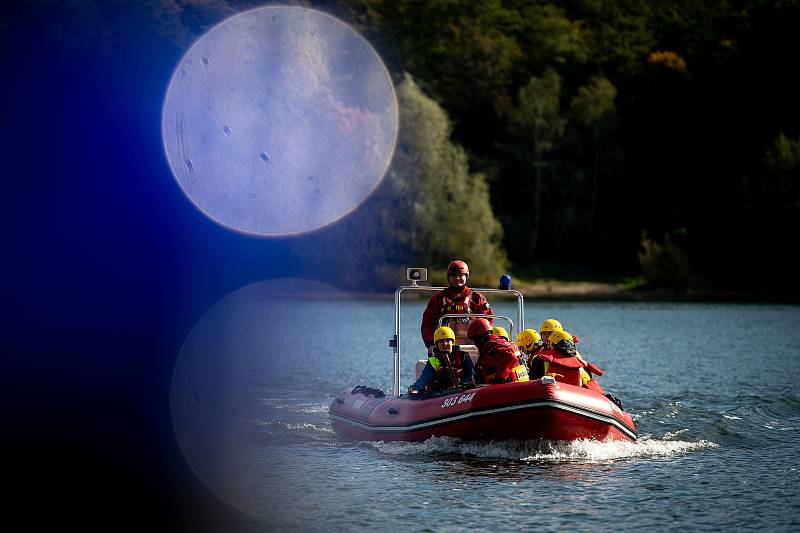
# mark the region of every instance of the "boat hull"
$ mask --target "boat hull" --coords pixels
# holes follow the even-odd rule
[[[542,383],[540,379],[528,382],[478,386],[472,389],[457,391],[420,399],[386,396],[373,389],[358,387],[344,391],[332,402],[329,415],[332,426],[338,434],[358,441],[422,441],[432,437],[451,437],[473,441],[501,439],[533,440],[538,439],[557,440],[593,439],[598,441],[613,440],[637,440],[635,426],[629,414],[598,392],[562,383]]]

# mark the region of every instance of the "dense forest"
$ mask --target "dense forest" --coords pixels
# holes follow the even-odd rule
[[[319,5],[353,24],[378,49],[400,86],[401,137],[392,172],[372,204],[386,216],[401,195],[428,218],[410,217],[419,226],[409,233],[404,217],[382,224],[380,235],[360,235],[365,243],[384,242],[381,258],[441,264],[455,254],[477,263],[482,274],[507,267],[526,276],[567,275],[644,275],[649,285],[684,290],[735,290],[798,295],[800,288],[790,254],[800,219],[800,108],[793,66],[800,50],[793,29],[800,25],[800,6],[797,2],[746,0],[730,2],[676,1],[669,2],[580,0],[554,3],[525,1],[404,1],[354,0]],[[442,107],[444,113],[422,114],[422,121],[440,120],[451,135],[437,146],[419,139],[427,129],[409,109],[410,90]],[[481,207],[486,183],[497,228]],[[424,148],[430,153],[416,154],[425,164],[407,160],[406,151]],[[418,186],[398,189],[399,183],[413,174]],[[360,224],[352,222],[329,232],[354,231]],[[353,218],[377,216],[365,208]],[[388,254],[386,241],[401,247]],[[464,235],[481,240],[465,246]]]
[[[540,277],[638,278],[649,286],[694,291],[716,290],[799,296],[792,251],[800,219],[800,93],[793,69],[800,51],[794,29],[800,26],[800,2],[776,0],[701,1],[571,0],[560,2],[508,0],[320,0],[288,3],[320,9],[351,24],[381,55],[395,83],[400,112],[400,132],[394,159],[382,184],[363,206],[338,223],[287,244],[303,266],[344,286],[392,286],[405,265],[426,265],[436,270],[455,256],[472,263],[475,277],[493,281],[501,271],[529,280]],[[19,35],[42,45],[39,54],[55,66],[38,73],[59,83],[82,75],[84,85],[112,82],[132,93],[136,84],[155,99],[148,113],[157,114],[164,85],[178,58],[199,35],[231,14],[263,4],[251,1],[147,1],[143,2],[13,3],[0,17],[0,29],[8,59],[14,57]],[[36,69],[30,61],[14,60],[28,77]],[[48,94],[42,81],[32,94]]]

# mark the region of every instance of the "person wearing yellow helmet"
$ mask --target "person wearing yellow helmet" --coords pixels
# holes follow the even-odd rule
[[[476,313],[488,315],[492,314],[491,307],[485,297],[477,291],[470,289],[466,284],[469,277],[469,267],[464,261],[454,260],[448,266],[447,271],[448,287],[435,293],[429,300],[423,315],[420,329],[423,342],[432,354],[434,343],[434,332],[438,326],[440,318],[446,314]],[[465,340],[470,320],[466,318],[451,318],[443,324],[450,326],[461,341]]]
[[[541,335],[543,342],[546,346],[549,345],[549,337],[552,332],[564,329],[562,325],[558,320],[554,319],[546,319],[542,324],[540,328]],[[576,344],[579,342],[579,338],[577,336],[573,336],[573,343]]]
[[[581,387],[588,379],[588,374],[583,370],[584,364],[578,357],[570,334],[562,329],[551,329],[548,336],[549,347],[537,353],[530,363],[530,373],[532,378],[539,378],[543,376],[552,376],[558,381]]]
[[[567,354],[573,356],[577,356],[577,351],[575,348],[573,339],[571,334],[562,329],[553,331],[549,337],[549,342],[552,347],[558,349]]]
[[[430,354],[423,370],[416,382],[408,388],[408,394],[412,397],[418,397],[424,392],[432,392],[455,387],[459,385],[468,386],[474,385],[474,376],[475,370],[473,361],[467,353],[462,351],[459,345],[455,344],[455,335],[452,329],[446,326],[442,326],[434,331],[434,349]]]
[[[549,319],[542,323],[542,338],[545,338],[544,329],[550,330],[547,336],[549,342],[528,361],[530,379],[538,379],[545,375],[551,375],[558,381],[565,382],[591,389],[602,394],[622,408],[620,400],[612,395],[605,392],[598,382],[593,378],[592,374],[603,375],[602,371],[594,364],[586,361],[574,346],[580,341],[578,337],[565,331],[561,323],[554,319]]]
[[[509,335],[505,328],[501,326],[494,326],[492,329],[492,335],[493,335],[504,340],[508,343],[513,347],[515,345],[511,344]],[[527,372],[526,359],[521,351],[517,358],[519,365],[526,366],[526,370]]]
[[[549,337],[554,331],[563,330],[562,324],[558,320],[554,319],[545,319],[539,329],[543,343],[546,345],[549,345]]]
[[[506,330],[501,326],[494,326],[492,329],[492,334],[501,338],[502,338],[508,342],[510,342],[509,336]]]
[[[575,347],[573,335],[561,329],[552,331],[549,337],[549,348],[541,351],[530,361],[530,373],[532,378],[539,378],[545,375],[553,376],[557,381],[592,389],[600,393],[605,394],[602,388],[591,376],[590,371],[602,376],[602,372],[597,367],[585,361]]]
[[[528,364],[532,360],[534,355],[543,349],[544,345],[539,334],[533,329],[529,328],[521,331],[517,336],[516,343],[520,351],[525,357]]]
[[[543,345],[542,339],[538,332],[530,327],[521,331],[516,338],[516,343],[520,350],[527,355],[533,354],[539,348]]]

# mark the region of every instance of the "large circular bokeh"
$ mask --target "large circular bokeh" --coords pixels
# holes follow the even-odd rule
[[[191,470],[212,493],[231,506],[255,514],[266,512],[280,499],[276,494],[265,493],[264,487],[281,486],[280,477],[295,469],[296,458],[284,455],[286,441],[295,442],[299,436],[286,431],[286,426],[305,421],[293,419],[292,410],[309,402],[326,413],[331,400],[343,387],[354,385],[348,377],[353,360],[366,382],[382,387],[381,380],[390,383],[391,359],[384,335],[375,335],[376,328],[361,325],[379,323],[373,308],[332,287],[313,281],[293,279],[276,279],[248,285],[224,297],[199,319],[183,343],[174,368],[171,390],[171,414],[176,440]],[[348,357],[349,364],[341,365],[342,354],[359,353],[360,357]],[[385,323],[388,332],[392,316],[388,311]],[[289,404],[293,409],[278,408],[276,404]]]
[[[179,62],[166,92],[162,117],[162,134],[166,155],[174,176],[189,199],[210,219],[232,230],[258,236],[278,236],[304,233],[328,225],[355,209],[378,186],[391,160],[397,135],[398,113],[394,88],[384,65],[372,47],[348,25],[324,13],[302,7],[268,6],[247,11],[228,18],[199,38]]]

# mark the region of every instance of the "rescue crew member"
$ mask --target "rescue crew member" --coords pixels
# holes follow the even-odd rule
[[[516,338],[516,343],[520,351],[525,357],[528,366],[532,360],[534,355],[543,349],[544,344],[539,334],[533,329],[529,328],[521,331]]]
[[[562,324],[558,320],[552,319],[546,319],[541,325],[539,331],[541,335],[541,339],[546,347],[549,347],[549,338],[553,331],[563,330]]]
[[[492,315],[491,307],[483,295],[478,292],[468,288],[466,284],[469,276],[469,269],[465,261],[455,260],[449,264],[447,271],[448,287],[436,293],[431,297],[423,314],[421,325],[421,333],[422,339],[431,354],[433,350],[434,342],[434,332],[438,326],[440,317],[446,314],[468,313]],[[459,339],[466,339],[469,319],[451,319],[443,324],[452,328]]]
[[[501,326],[494,326],[492,329],[492,334],[510,343],[512,347],[517,355],[518,363],[519,365],[526,366],[526,373],[527,373],[527,367],[526,365],[527,359],[526,355],[515,345],[511,343],[509,335],[505,329]]]
[[[538,352],[530,363],[530,375],[534,380],[546,375],[554,377],[556,381],[589,388],[602,394],[606,394],[598,383],[592,379],[588,369],[602,376],[602,372],[597,367],[583,360],[575,348],[573,336],[562,329],[551,332],[549,336],[550,347]]]
[[[509,336],[506,330],[501,326],[494,326],[492,329],[492,334],[501,338],[507,341],[508,342],[510,342]]]
[[[446,326],[442,326],[437,329],[434,334],[435,347],[417,381],[409,387],[408,392],[409,396],[419,396],[423,391],[432,392],[455,387],[459,384],[467,386],[474,385],[474,364],[469,355],[461,350],[459,345],[455,345],[455,335],[452,329]]]
[[[548,339],[550,334],[554,331],[563,330],[563,326],[558,320],[552,319],[546,319],[542,324],[540,328],[541,336],[545,346],[549,346]],[[574,344],[578,343],[580,339],[576,336],[572,336]]]
[[[479,349],[479,356],[477,362],[477,372],[478,382],[493,384],[516,380],[517,376],[514,370],[519,366],[514,347],[507,341],[497,336],[492,334],[492,327],[487,319],[477,318],[470,324],[467,334]],[[524,376],[527,381],[527,371]]]

